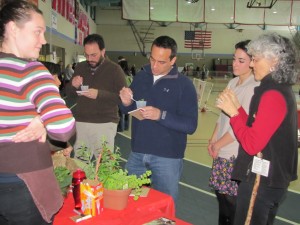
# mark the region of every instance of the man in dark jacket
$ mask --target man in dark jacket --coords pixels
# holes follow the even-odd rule
[[[123,88],[120,92],[120,97],[122,101],[121,109],[126,113],[137,108],[134,100],[143,100],[147,102],[145,107],[138,109],[142,120],[133,118],[132,123],[132,151],[127,162],[126,167],[129,173],[139,175],[148,170],[152,170],[152,187],[158,190],[171,195],[176,202],[178,195],[178,186],[182,170],[184,153],[186,146],[187,138],[187,134],[191,134],[197,129],[198,111],[197,98],[195,89],[189,78],[179,73],[175,64],[176,60],[177,46],[175,40],[167,36],[162,36],[154,40],[151,49],[150,64],[145,66],[134,78],[130,88]]]

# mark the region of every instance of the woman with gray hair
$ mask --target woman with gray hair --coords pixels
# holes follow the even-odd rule
[[[293,45],[290,40],[273,32],[272,34],[265,34],[250,42],[248,46],[248,52],[252,57],[252,61],[250,65],[253,69],[256,81],[261,81],[261,85],[255,88],[253,97],[251,101],[248,116],[231,89],[224,90],[219,96],[217,102],[217,106],[225,112],[230,118],[230,123],[237,138],[240,143],[239,151],[235,166],[232,175],[232,179],[239,181],[235,225],[245,224],[246,219],[251,220],[251,224],[260,225],[273,224],[279,205],[283,200],[290,182],[297,179],[297,163],[298,159],[297,142],[297,108],[294,94],[292,90],[292,86],[296,81],[297,77],[296,68],[296,52]],[[250,204],[250,200],[254,202],[254,206]],[[253,193],[256,199],[252,197]]]

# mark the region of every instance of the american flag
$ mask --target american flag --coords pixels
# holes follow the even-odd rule
[[[195,31],[185,31],[184,41],[185,39],[184,46],[185,48],[202,49],[206,49],[211,48],[211,40],[212,32],[210,31],[204,31],[199,30]]]

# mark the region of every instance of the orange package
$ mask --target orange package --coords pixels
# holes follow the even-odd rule
[[[103,208],[103,206],[101,205],[103,197],[103,187],[102,183],[94,184],[92,184],[94,183],[89,181],[88,184],[85,179],[80,185],[80,191],[82,207],[81,206],[82,214],[95,216],[100,214],[101,212],[101,208]]]

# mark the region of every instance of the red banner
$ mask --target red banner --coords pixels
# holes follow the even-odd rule
[[[75,29],[75,42],[82,45],[83,41],[83,40],[89,33],[89,18],[87,14],[83,11],[80,9],[78,0],[52,0],[52,9],[57,12],[64,17],[78,29]],[[34,1],[38,2],[38,0]]]

